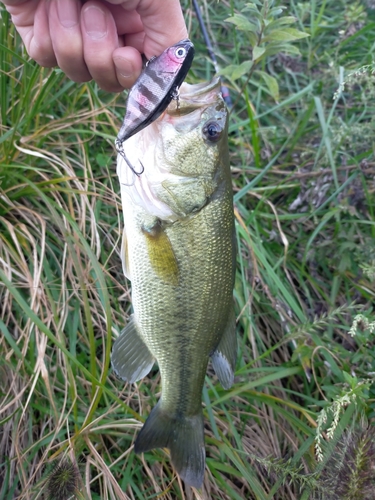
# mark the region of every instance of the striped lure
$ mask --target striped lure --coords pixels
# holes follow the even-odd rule
[[[129,92],[125,117],[115,142],[116,150],[124,159],[133,172],[139,175],[143,172],[143,164],[141,172],[137,173],[126,156],[123,147],[123,142],[140,131],[154,121],[163,113],[170,103],[172,99],[178,97],[178,89],[183,82],[190,68],[194,55],[194,46],[189,39],[184,39],[167,49],[159,56],[150,59],[145,68]]]

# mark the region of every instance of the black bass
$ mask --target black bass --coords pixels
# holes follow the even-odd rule
[[[141,74],[129,92],[125,117],[115,142],[117,152],[121,154],[130,167],[134,171],[133,167],[128,163],[122,144],[132,136],[140,131],[155,120],[163,113],[170,103],[173,98],[177,98],[178,94],[178,89],[183,82],[191,66],[194,56],[194,46],[189,39],[185,39],[168,48],[160,55],[149,60]]]
[[[209,358],[223,387],[228,389],[233,383],[237,348],[233,302],[233,290],[236,259],[232,192],[227,143],[227,112],[220,90],[220,80],[216,79],[210,83],[191,85],[183,84],[180,89],[180,104],[171,103],[163,116],[127,142],[127,151],[132,162],[139,159],[149,166],[139,178],[128,169],[122,157],[118,156],[117,172],[120,180],[125,225],[122,248],[122,258],[125,275],[131,280],[134,313],[128,324],[114,344],[112,355],[112,365],[117,375],[131,384],[147,375],[156,360],[161,373],[162,395],[136,439],[134,452],[139,453],[158,447],[170,448],[172,464],[185,483],[199,488],[203,483],[205,460],[203,417],[201,404],[202,390]]]

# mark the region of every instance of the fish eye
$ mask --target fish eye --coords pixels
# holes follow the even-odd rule
[[[182,58],[185,57],[186,53],[186,49],[184,47],[180,47],[176,49],[175,54],[178,58]]]
[[[208,141],[212,142],[216,142],[220,139],[223,129],[221,125],[218,122],[214,121],[210,121],[203,126],[202,132],[204,136]]]

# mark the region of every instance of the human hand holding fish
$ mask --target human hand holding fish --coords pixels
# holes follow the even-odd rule
[[[84,82],[94,79],[102,89],[112,92],[119,92],[132,86],[142,70],[142,52],[148,58],[161,54],[164,49],[188,36],[179,0],[168,0],[168,9],[165,0],[8,0],[2,0],[25,44],[28,54],[42,66],[47,67],[59,66],[71,80],[78,82]]]

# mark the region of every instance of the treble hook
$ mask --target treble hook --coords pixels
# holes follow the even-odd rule
[[[171,95],[173,100],[176,100],[176,107],[178,111],[180,108],[180,89],[177,87],[175,87],[172,91]]]
[[[130,161],[127,157],[124,150],[123,146],[123,142],[116,138],[115,143],[115,147],[117,152],[119,153],[133,173],[139,177],[144,171],[144,167],[141,161],[139,160],[140,163],[142,168],[140,172],[137,172]]]

